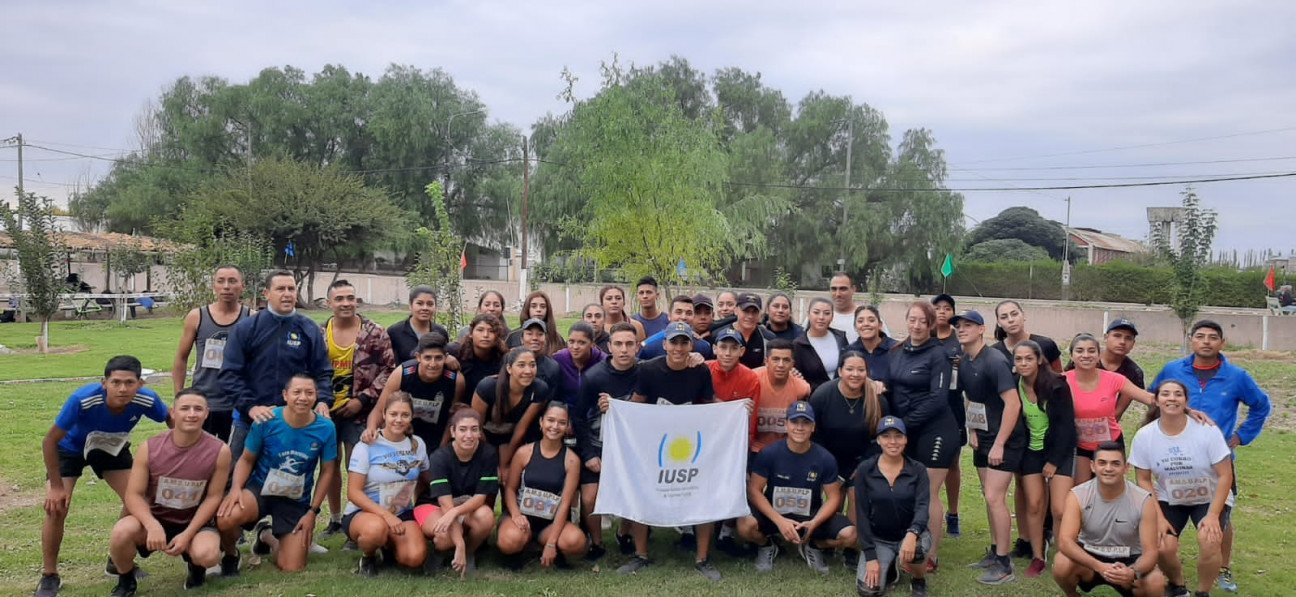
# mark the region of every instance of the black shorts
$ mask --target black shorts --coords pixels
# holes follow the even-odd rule
[[[960,426],[959,431],[959,444],[960,448],[965,445],[969,445],[969,432],[966,427]]]
[[[987,434],[978,433],[978,446],[973,453],[973,463],[976,468],[989,468],[1000,471],[1012,473],[1019,471],[1024,452],[1023,446],[1019,443],[1011,443],[1004,448],[1002,461],[1000,465],[994,466],[989,465],[989,455],[990,449],[993,445],[994,439]]]
[[[580,470],[579,483],[581,486],[593,484],[595,485],[599,484],[601,477],[600,473],[592,471],[582,463]]]
[[[164,529],[166,540],[168,544],[177,536],[187,529],[188,525],[180,525],[165,523],[160,523]],[[153,552],[147,548],[146,544],[141,544],[137,546],[137,553],[143,558],[148,558]],[[209,523],[199,529],[198,533],[207,532],[218,532],[213,522]],[[186,562],[190,561],[187,552],[181,556]]]
[[[1089,593],[1099,586],[1108,586],[1124,597],[1133,597],[1134,593],[1130,590],[1110,584],[1101,574],[1094,572],[1090,579],[1078,583],[1078,588],[1084,592]],[[1128,567],[1133,567],[1140,556],[1116,557],[1104,556],[1085,551],[1091,556],[1101,562],[1108,564],[1120,563]]]
[[[350,528],[351,524],[355,516],[365,511],[358,510],[344,516],[341,522],[342,533],[348,538],[355,540],[351,537]],[[397,515],[398,520],[405,522],[415,521],[414,510],[411,508]]]
[[[1095,454],[1095,450],[1089,450],[1077,446],[1076,453],[1077,456],[1087,458],[1092,461]],[[1119,442],[1123,445],[1125,445],[1123,434],[1114,438],[1113,441]]]
[[[366,420],[357,417],[350,419],[333,419],[337,439],[339,444],[349,446],[353,446],[360,441],[360,437],[366,426]]]
[[[230,438],[233,422],[234,411],[209,411],[208,416],[203,425],[203,430],[215,436],[223,442],[228,443]]]
[[[1195,527],[1199,527],[1201,520],[1208,515],[1211,505],[1210,503],[1194,505],[1171,505],[1167,502],[1159,501],[1159,505],[1163,515],[1172,528],[1176,536],[1180,536],[1190,519]],[[1226,505],[1219,517],[1221,531],[1227,529],[1231,521],[1231,513],[1232,507]]]
[[[835,540],[845,528],[850,527],[851,523],[847,517],[840,513],[836,513],[814,531],[809,538],[814,541],[828,541]],[[781,536],[781,533],[775,523],[760,512],[753,509],[753,515],[757,522],[760,532],[767,537]]]
[[[272,524],[272,534],[278,538],[292,533],[296,526],[310,509],[309,503],[305,503],[289,498],[274,496],[261,496],[261,486],[250,486],[245,489],[252,492],[257,501],[258,512],[257,519],[244,525],[245,530],[252,530],[258,520],[270,516]]]
[[[133,467],[133,459],[128,442],[115,457],[101,450],[92,450],[89,456],[85,457],[81,454],[58,449],[58,460],[59,472],[62,478],[77,478],[81,477],[86,466],[90,467],[93,472],[98,478],[103,479],[106,473],[123,470],[128,471]]]
[[[958,429],[951,424],[934,424],[916,434],[910,435],[906,450],[906,455],[921,463],[929,469],[949,469],[959,456]]]

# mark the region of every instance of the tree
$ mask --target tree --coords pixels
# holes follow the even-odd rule
[[[63,273],[64,244],[55,222],[55,209],[52,201],[46,197],[39,197],[33,193],[18,193],[17,209],[3,208],[5,230],[11,240],[18,262],[18,272],[11,285],[22,293],[22,311],[35,315],[41,322],[41,336],[37,338],[38,352],[46,353],[49,345],[49,320],[58,312],[62,294],[66,291]]]
[[[1045,219],[1034,209],[1022,206],[1008,208],[991,218],[986,219],[973,229],[966,240],[969,247],[986,241],[1000,239],[1017,239],[1027,244],[1044,249],[1052,259],[1059,261],[1063,258],[1068,237],[1060,223]],[[1073,247],[1071,255],[1076,255],[1080,252]]]
[[[118,282],[118,290],[122,292],[134,292],[134,281],[136,274],[147,272],[155,261],[155,256],[142,250],[142,242],[131,236],[129,240],[124,240],[109,248],[106,262]]]
[[[1157,229],[1152,240],[1161,255],[1172,267],[1174,276],[1170,306],[1181,321],[1185,336],[1204,302],[1204,287],[1203,269],[1208,265],[1211,255],[1211,247],[1216,229],[1217,213],[1213,210],[1206,210],[1201,207],[1199,198],[1192,188],[1188,187],[1181,193],[1183,216],[1178,225],[1178,233],[1175,239],[1170,238],[1163,229]]]
[[[1018,238],[989,240],[970,246],[964,254],[963,260],[967,262],[993,263],[1016,262],[1030,262],[1050,259],[1048,253],[1042,248],[1030,245]]]
[[[444,190],[438,181],[427,185],[426,191],[435,210],[434,228],[421,227],[416,230],[417,257],[414,265],[406,276],[408,286],[427,285],[433,288],[438,298],[438,304],[444,306],[438,313],[451,330],[462,325],[462,283],[461,264],[465,243],[456,235],[445,205]]]
[[[234,265],[242,271],[245,281],[245,290],[242,299],[254,301],[259,294],[262,273],[274,264],[274,250],[270,240],[250,231],[240,230],[230,221],[219,219],[203,209],[187,208],[175,219],[163,223],[160,228],[162,233],[178,244],[179,250],[171,255],[166,272],[167,281],[172,290],[172,304],[180,314],[210,303],[216,298],[211,289],[211,276],[218,265]]]

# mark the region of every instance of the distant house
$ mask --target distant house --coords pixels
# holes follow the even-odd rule
[[[1146,252],[1147,248],[1140,242],[1090,228],[1067,228],[1070,240],[1086,252],[1086,262],[1090,265],[1102,265],[1115,259],[1127,257]]]

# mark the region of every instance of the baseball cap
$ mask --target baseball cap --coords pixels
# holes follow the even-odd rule
[[[946,302],[950,305],[952,309],[956,307],[956,303],[953,297],[948,294],[943,293],[935,296],[930,301],[932,305],[935,305],[942,302]]]
[[[907,431],[903,421],[897,417],[891,416],[887,416],[879,421],[877,435],[881,435],[887,431],[893,429],[907,435]]]
[[[981,314],[974,310],[967,310],[956,315],[949,320],[950,325],[956,325],[961,321],[967,320],[982,326],[985,325],[984,320]]]
[[[758,295],[751,293],[743,293],[738,296],[736,305],[739,310],[744,310],[748,308],[753,307],[759,310],[762,306],[762,301]]]
[[[525,321],[521,327],[524,330],[529,328],[533,326],[539,326],[542,331],[547,332],[547,327],[546,323],[542,320],[537,318],[532,318]]]
[[[1107,328],[1106,332],[1109,333],[1114,330],[1119,329],[1127,329],[1137,337],[1138,331],[1134,323],[1130,320],[1121,318],[1122,319],[1117,319],[1111,322]]]
[[[668,341],[677,337],[686,337],[693,341],[695,335],[690,325],[684,322],[670,322],[664,329],[664,339]]]
[[[704,294],[697,294],[692,297],[693,303],[695,309],[699,306],[705,306],[714,309],[714,304],[712,298]]]
[[[800,418],[805,419],[811,422],[815,422],[815,415],[814,410],[808,402],[804,401],[798,401],[790,405],[787,412],[786,419],[789,421]]]
[[[732,327],[726,327],[716,336],[713,343],[717,344],[722,341],[729,340],[736,342],[740,347],[745,346],[745,342],[741,334]]]

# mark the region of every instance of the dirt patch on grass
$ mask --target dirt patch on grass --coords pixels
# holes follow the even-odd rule
[[[18,485],[0,480],[0,516],[11,510],[18,510],[33,507],[41,504],[43,500],[42,494],[39,490],[25,489]]]
[[[68,346],[58,346],[52,347],[44,354],[51,355],[60,355],[77,354],[89,350],[88,346],[80,345],[72,345]],[[40,354],[37,348],[24,348],[22,349],[11,349],[13,354],[23,355],[32,354]]]

